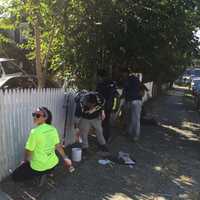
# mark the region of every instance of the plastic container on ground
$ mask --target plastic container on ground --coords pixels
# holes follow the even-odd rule
[[[82,152],[81,148],[72,148],[72,160],[75,162],[80,162],[82,157]]]

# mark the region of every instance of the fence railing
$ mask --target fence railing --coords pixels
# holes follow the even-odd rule
[[[75,106],[74,99],[74,92],[68,92],[64,95],[64,89],[43,89],[39,90],[35,89],[27,89],[25,90],[9,90],[4,92],[0,90],[0,155],[0,180],[9,174],[9,169],[15,169],[18,164],[23,157],[24,146],[31,128],[34,127],[31,113],[32,114],[33,110],[40,106],[44,106],[48,108],[52,112],[53,116],[53,123],[58,129],[60,133],[61,139],[64,131],[65,117],[67,117],[66,130],[66,139],[67,143],[74,143],[73,124],[73,119]],[[67,99],[67,105],[68,111],[66,116],[66,105],[64,108],[65,99]]]

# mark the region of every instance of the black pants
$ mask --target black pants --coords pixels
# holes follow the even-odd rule
[[[29,162],[26,162],[21,165],[14,171],[12,175],[12,179],[16,182],[20,182],[32,179],[37,176],[42,176],[42,175],[51,173],[54,169],[55,167],[51,168],[53,169],[46,170],[41,172],[42,171],[37,171],[32,169]]]
[[[106,141],[106,143],[109,139],[111,135],[110,132],[110,123],[111,111],[105,111],[105,118],[102,123],[103,130],[103,134]]]

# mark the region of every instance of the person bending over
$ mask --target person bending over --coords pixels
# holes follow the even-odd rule
[[[106,142],[104,136],[103,137],[102,120],[105,118],[103,109],[105,101],[103,97],[97,92],[83,92],[85,93],[81,93],[81,95],[77,95],[77,99],[76,97],[75,100],[77,104],[76,109],[75,116],[80,119],[78,127],[79,125],[80,132],[82,139],[82,146],[83,152],[87,153],[88,147],[89,147],[88,140],[88,133],[91,127],[95,129],[100,151],[104,152],[108,152],[108,150],[106,146]]]

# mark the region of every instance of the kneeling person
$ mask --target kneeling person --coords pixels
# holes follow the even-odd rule
[[[36,176],[40,176],[42,175],[51,173],[57,165],[59,160],[55,152],[56,148],[63,158],[66,166],[71,167],[72,163],[70,159],[66,156],[61,144],[60,145],[59,136],[57,130],[54,126],[51,125],[52,118],[52,114],[48,109],[44,107],[40,107],[32,114],[34,123],[37,126],[31,130],[28,140],[25,147],[25,157],[20,166],[13,172],[12,177],[14,181],[23,181],[31,179]]]

